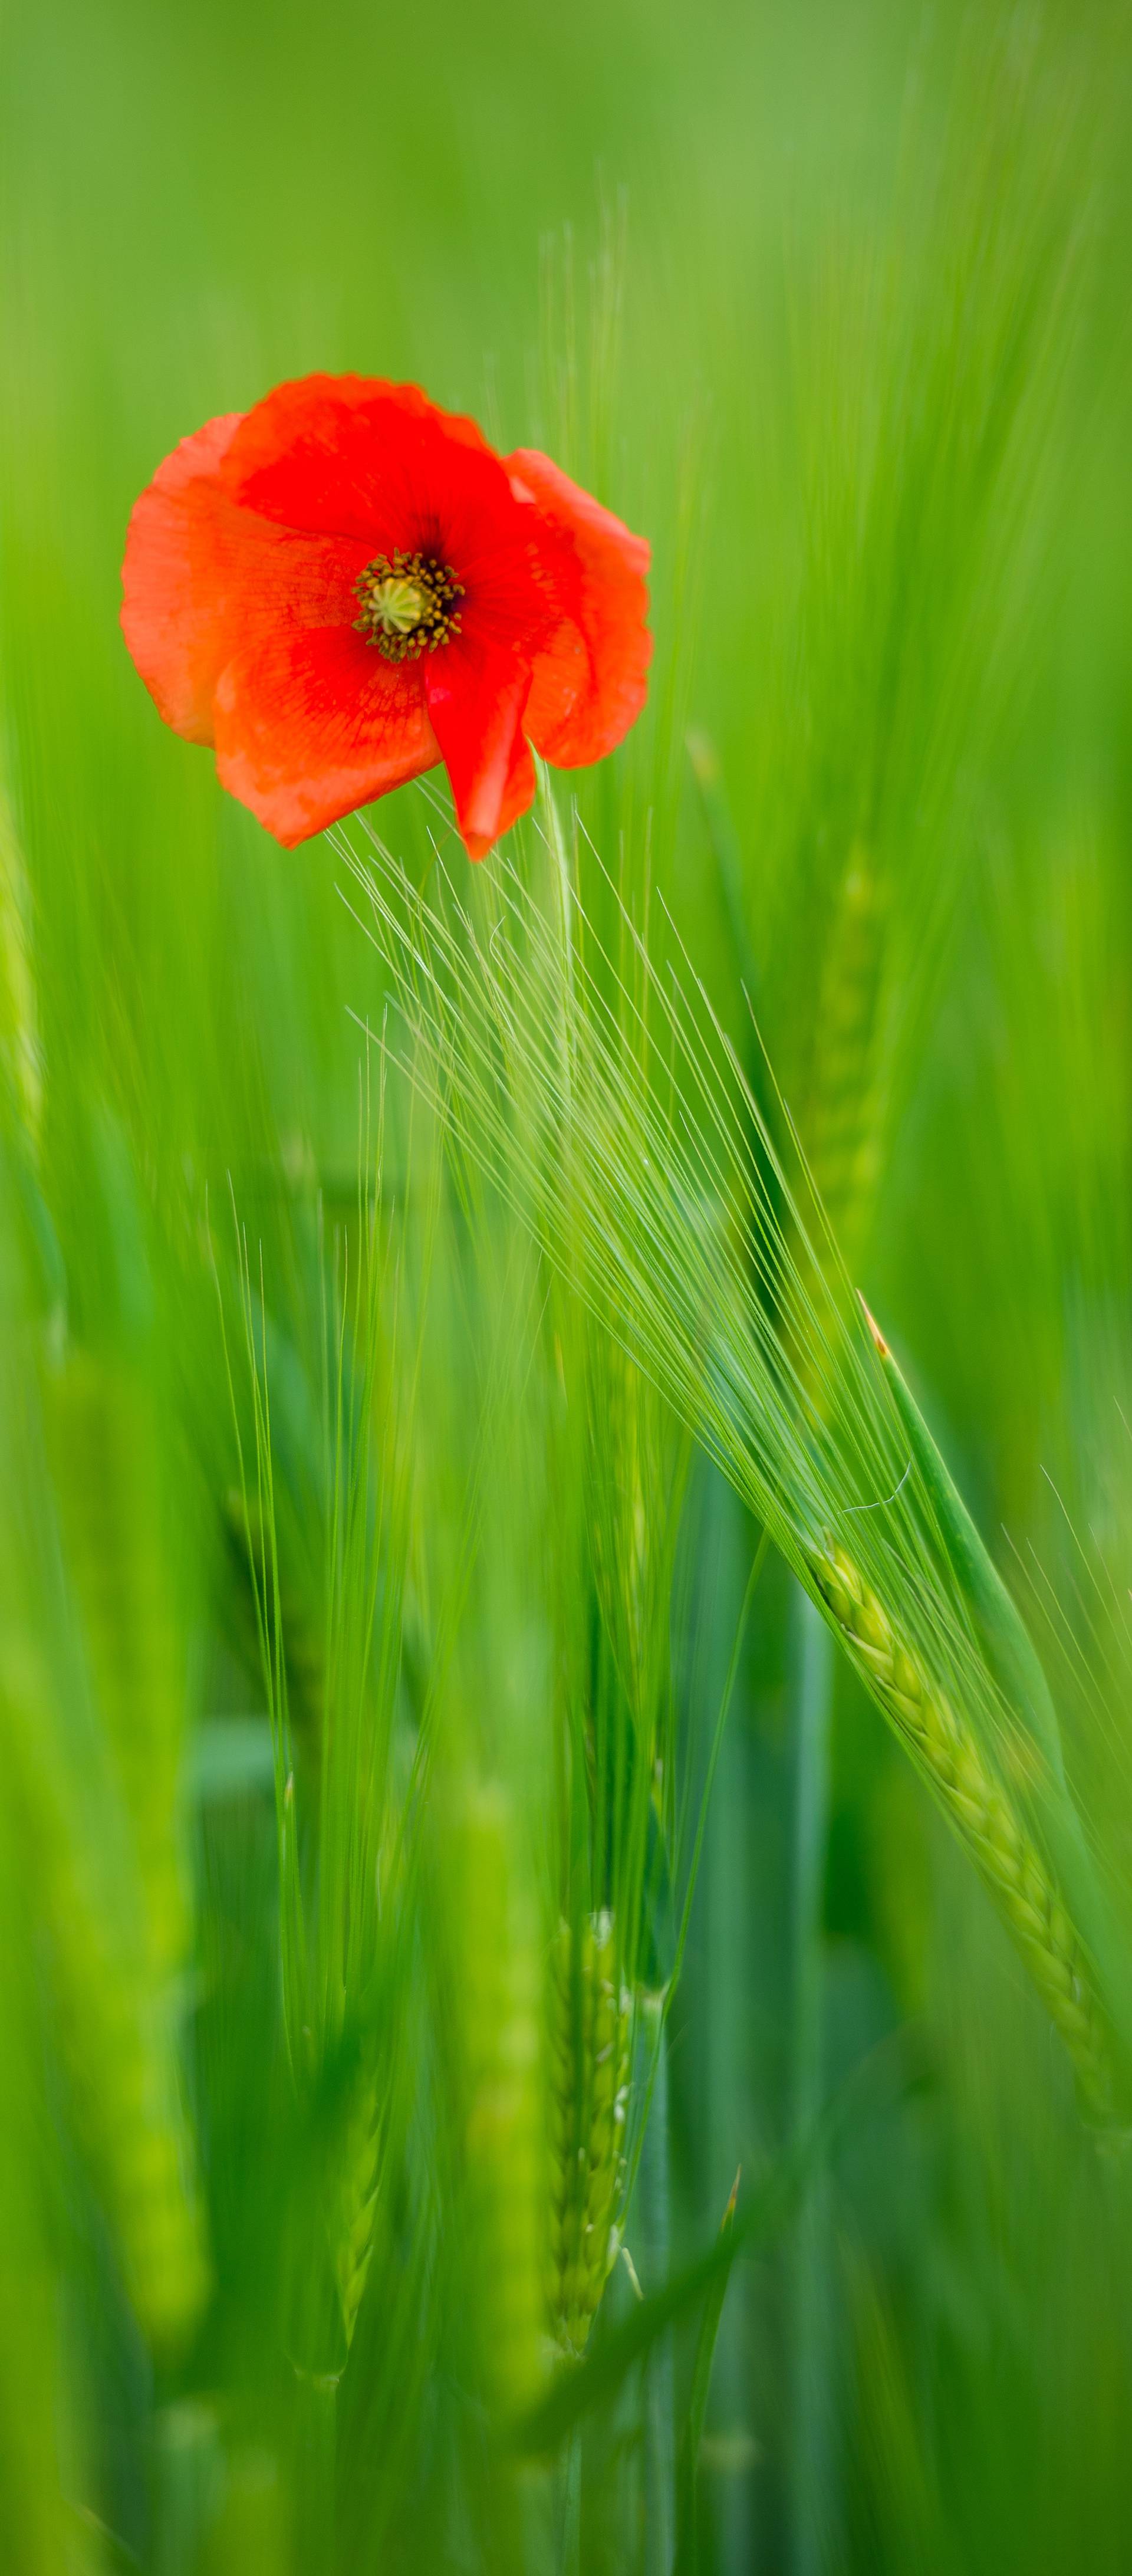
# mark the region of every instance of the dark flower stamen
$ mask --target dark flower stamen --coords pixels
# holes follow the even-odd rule
[[[442,645],[460,631],[461,619],[453,604],[465,594],[452,569],[433,558],[397,550],[392,556],[380,555],[367,564],[354,585],[363,612],[355,622],[355,630],[367,637],[387,659],[396,662]]]

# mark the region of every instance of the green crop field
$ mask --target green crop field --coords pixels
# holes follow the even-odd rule
[[[0,40],[0,2564],[17,2576],[1124,2576],[1132,2519],[1132,27],[1108,4],[439,0],[12,0]],[[120,569],[132,505],[179,439],[313,371],[415,383],[503,452],[539,448],[652,546],[649,695],[622,744],[591,767],[540,766],[532,809],[473,867],[442,768],[286,849],[160,719],[122,641]]]

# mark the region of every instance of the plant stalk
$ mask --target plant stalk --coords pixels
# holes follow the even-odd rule
[[[652,2074],[652,2096],[637,2176],[636,2208],[639,2266],[646,2294],[656,2291],[666,2282],[670,2268],[670,2193],[667,2035],[663,1993],[647,1993],[642,1999],[638,2031],[638,2080],[644,2094]],[[644,2576],[672,2576],[676,2531],[676,2458],[674,2424],[674,2360],[671,2333],[662,2336],[648,2366],[645,2384],[645,2519]]]
[[[795,1705],[793,1799],[790,2052],[788,2117],[792,2145],[801,2153],[821,2115],[823,2100],[823,1911],[829,1812],[829,1749],[835,1653],[830,1632],[810,1598],[798,1587],[794,1593],[793,1690]],[[832,2468],[832,2414],[829,2353],[830,2243],[828,2184],[820,2167],[810,2176],[789,2251],[790,2561],[794,2576],[815,2576],[823,2564]]]

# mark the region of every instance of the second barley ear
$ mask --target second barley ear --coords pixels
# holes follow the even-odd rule
[[[549,2105],[551,2159],[548,2303],[552,2333],[563,2351],[576,2357],[583,2351],[618,2249],[625,2174],[630,2072],[630,1997],[618,1980],[614,1920],[607,1911],[586,1916],[576,1931],[561,1922],[554,1940],[550,1966],[549,2023],[550,2042]]]

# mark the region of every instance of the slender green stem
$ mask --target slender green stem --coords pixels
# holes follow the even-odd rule
[[[556,2498],[554,2566],[557,2576],[580,2576],[581,2558],[581,2504],[582,2458],[580,2431],[574,2430],[568,2438],[556,2467]]]
[[[225,2481],[219,2429],[213,2407],[191,2400],[161,2409],[153,2424],[153,2487],[155,2514],[153,2545],[154,2576],[185,2576],[197,2558]]]
[[[647,2293],[661,2288],[670,2270],[670,2195],[667,2037],[663,1994],[643,1997],[638,2036],[642,2080],[647,2066],[653,2069],[652,2097],[638,2171],[636,2193],[637,2247],[641,2277]],[[664,2335],[649,2363],[645,2392],[645,2523],[644,2576],[671,2576],[674,2561],[676,2461],[674,2426],[674,2361],[671,2336]]]
[[[331,2576],[335,2561],[337,2376],[304,2372],[296,2373],[296,2494],[298,2506],[298,2547],[296,2565],[302,2576]]]
[[[835,1654],[830,1634],[810,1599],[799,1589],[795,1595],[793,1696],[795,1704],[793,1808],[790,2051],[788,2116],[795,2147],[812,2134],[822,2108],[823,1902],[829,1811],[829,1740]],[[811,2180],[798,2216],[789,2256],[791,2565],[794,2576],[815,2576],[823,2564],[831,2465],[831,2394],[829,2380],[829,2219],[827,2186],[819,2171]]]

